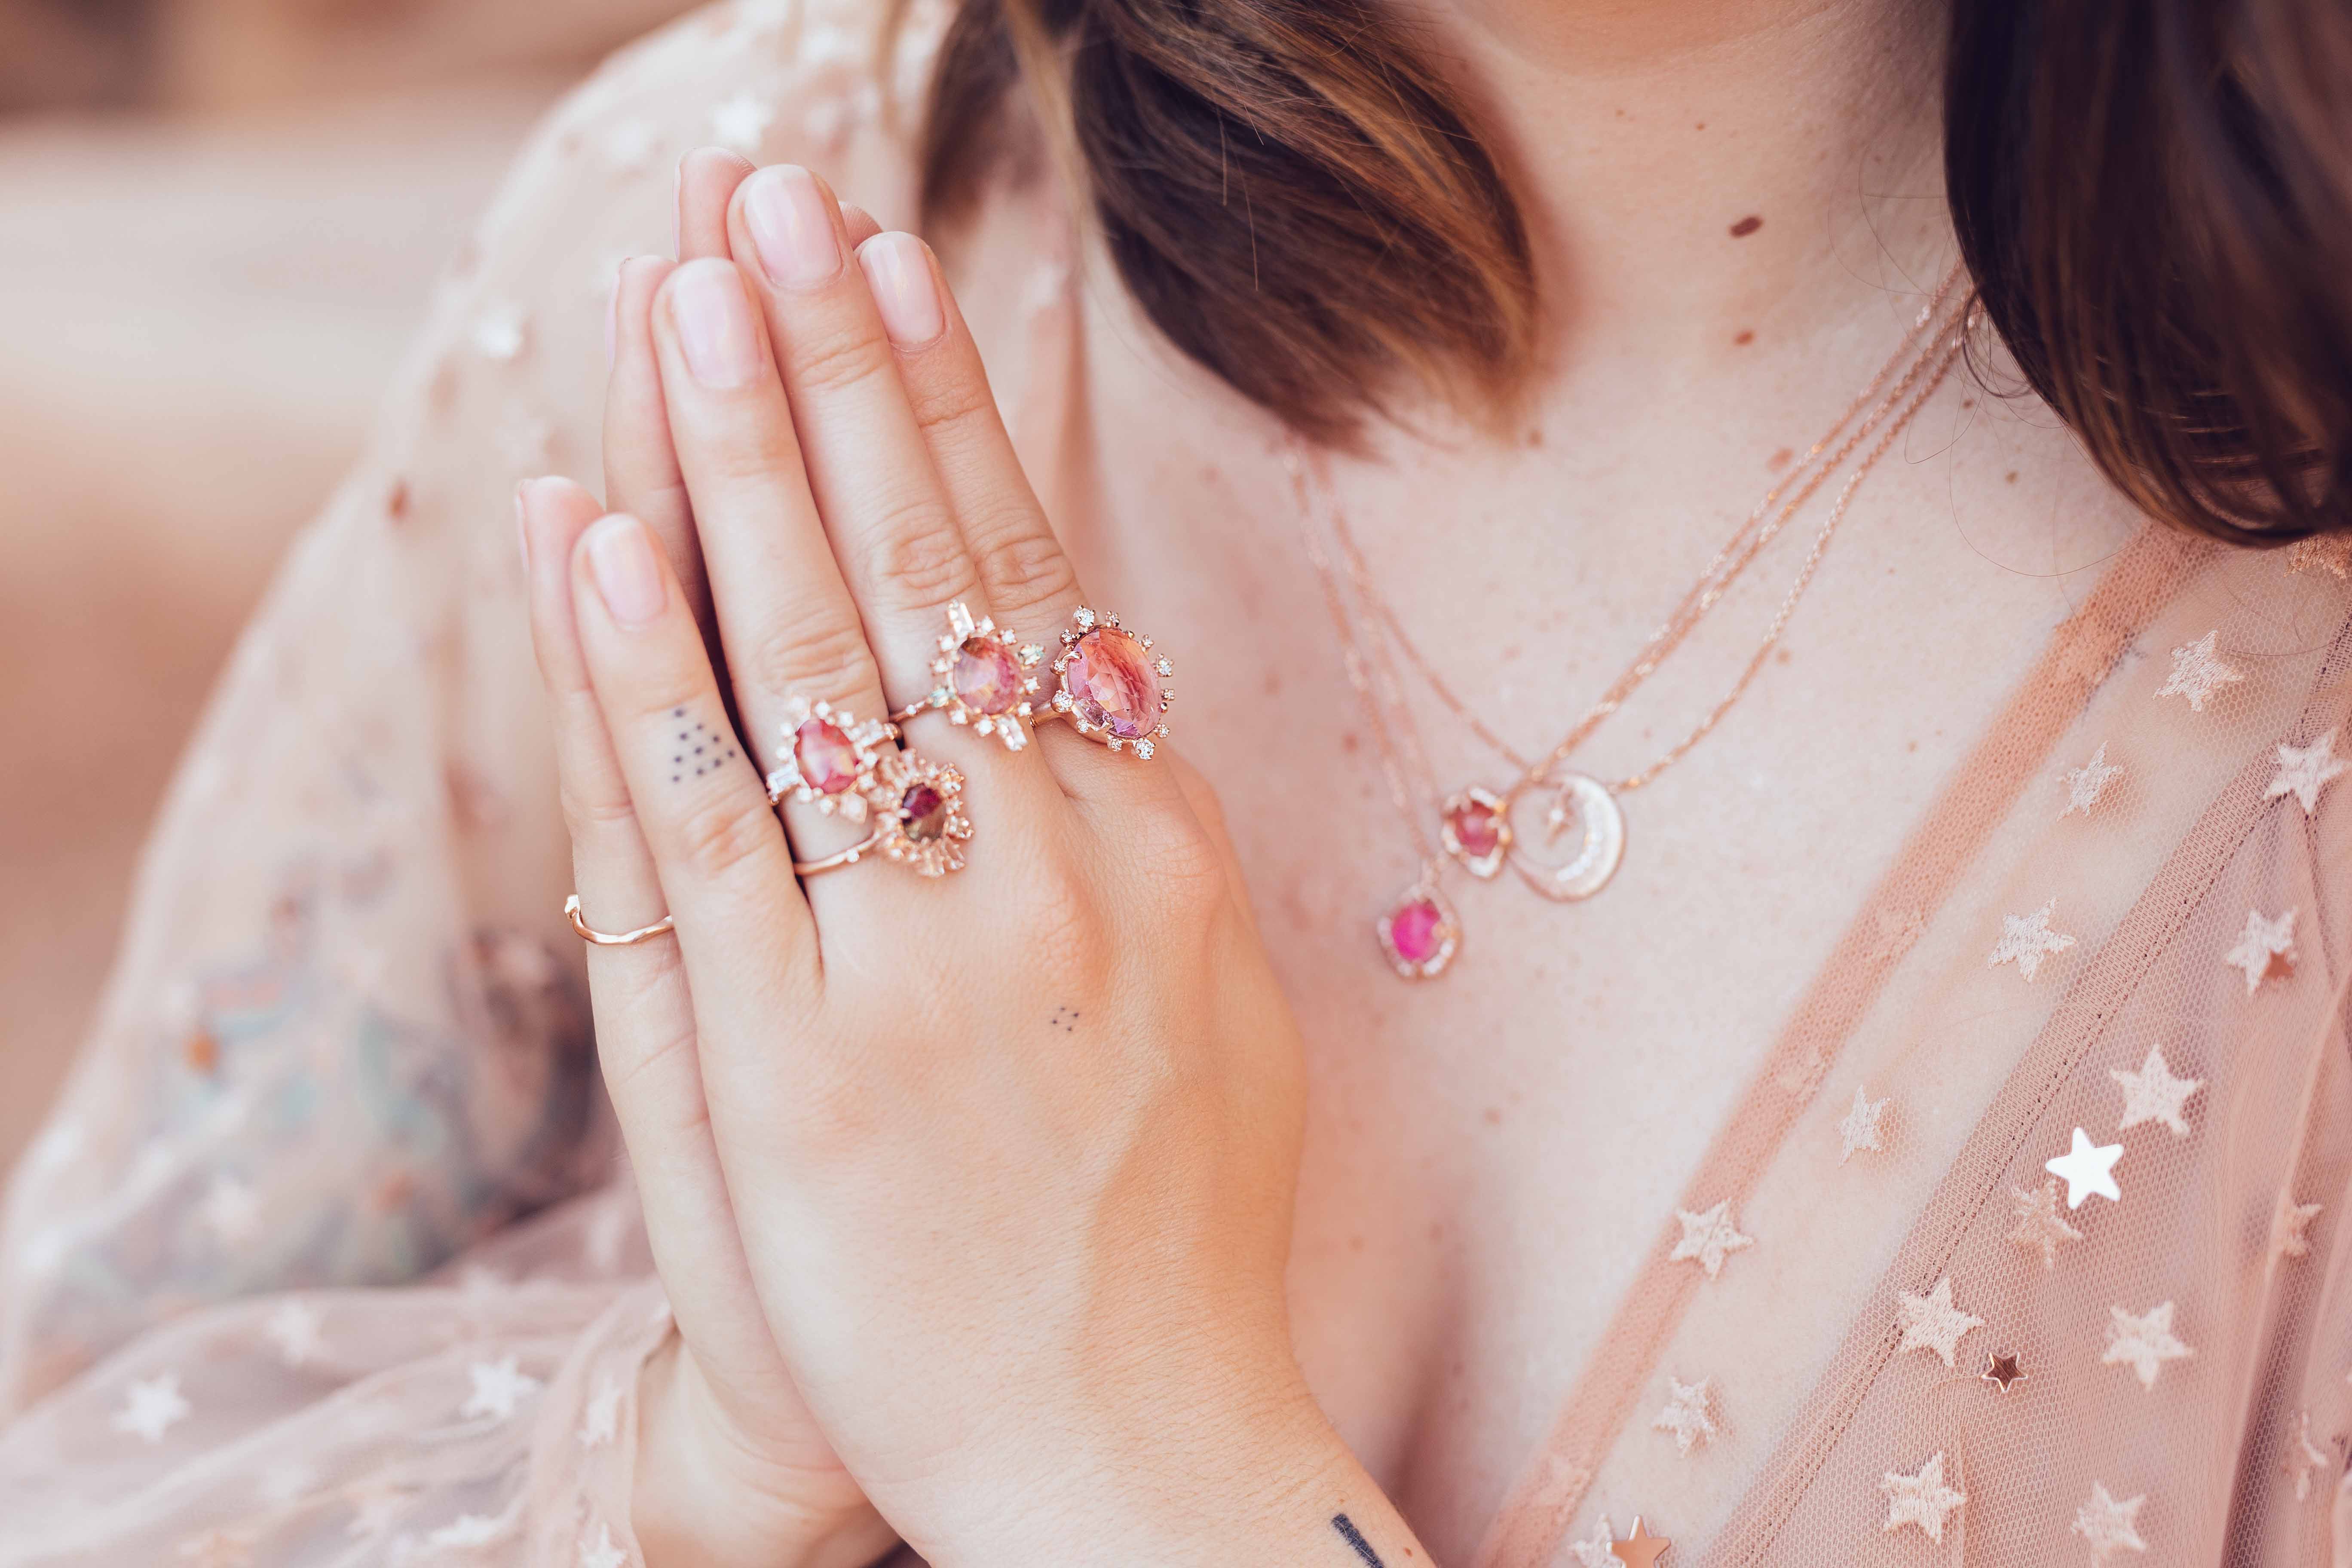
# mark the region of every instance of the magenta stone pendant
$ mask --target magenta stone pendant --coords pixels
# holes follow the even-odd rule
[[[946,712],[950,721],[998,738],[1008,751],[1020,751],[1029,742],[1026,722],[1032,719],[1041,679],[1029,672],[1045,660],[1045,649],[1038,644],[1015,644],[987,617],[975,622],[965,605],[958,600],[948,606],[950,630],[938,640],[938,654],[930,667],[938,681],[929,704]]]
[[[1446,801],[1441,823],[1441,838],[1446,851],[1475,877],[1486,880],[1501,873],[1513,842],[1508,801],[1482,787],[1473,786],[1455,795]]]
[[[1400,976],[1408,979],[1434,979],[1447,968],[1459,947],[1462,933],[1457,914],[1440,890],[1433,867],[1377,921],[1375,928],[1382,951]]]
[[[1117,616],[1081,607],[1073,613],[1073,628],[1060,634],[1064,647],[1052,667],[1060,682],[1051,705],[1055,712],[1067,719],[1078,731],[1115,751],[1129,748],[1138,758],[1149,760],[1169,731],[1163,718],[1174,693],[1159,683],[1173,674],[1170,659],[1154,652],[1152,639],[1123,629]]]

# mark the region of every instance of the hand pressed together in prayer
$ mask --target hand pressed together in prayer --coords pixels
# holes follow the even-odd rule
[[[1284,1297],[1304,1070],[1296,1027],[1264,952],[1208,791],[1157,741],[1160,651],[1098,622],[1019,468],[975,348],[930,253],[789,166],[754,173],[732,156],[696,153],[681,171],[681,260],[626,264],[617,287],[607,408],[607,506],[565,479],[538,479],[520,493],[539,658],[554,714],[582,919],[626,932],[668,916],[675,933],[590,951],[600,1058],[642,1194],[679,1338],[649,1365],[642,1388],[635,1511],[655,1567],[871,1562],[901,1539],[939,1564],[1347,1560],[1411,1538],[1315,1405],[1291,1352]],[[998,711],[904,715],[942,686]]]

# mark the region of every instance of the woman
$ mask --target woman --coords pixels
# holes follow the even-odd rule
[[[1265,1560],[1297,1563],[2352,1562],[2341,1194],[2352,1142],[2341,1027],[2347,310],[2340,16],[2316,6],[1753,5],[1063,4],[888,19],[809,4],[713,11],[625,56],[554,120],[470,249],[379,443],[257,623],[169,807],[107,1015],[67,1102],[17,1180],[8,1236],[8,1541],[22,1560],[811,1563]],[[587,321],[615,258],[660,246],[658,162],[709,138],[679,169],[674,261],[620,267],[602,377]],[[497,514],[514,478],[594,457],[600,386],[604,497],[562,479],[523,486],[520,557]],[[949,261],[883,226],[925,215]]]

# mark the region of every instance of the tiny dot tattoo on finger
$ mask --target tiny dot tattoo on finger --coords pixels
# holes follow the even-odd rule
[[[1056,1008],[1049,1020],[1049,1027],[1056,1029],[1066,1034],[1074,1034],[1080,1016],[1077,1010],[1064,1006]]]
[[[713,772],[740,754],[731,742],[711,731],[707,724],[698,721],[682,724],[676,733],[677,742],[684,749],[673,753],[672,783],[681,783],[686,776],[698,776]],[[684,721],[685,709],[674,708],[672,718]]]

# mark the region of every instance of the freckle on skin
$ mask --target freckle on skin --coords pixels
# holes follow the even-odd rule
[[[1737,333],[1733,341],[1736,346],[1745,346],[1753,342],[1756,333],[1751,330],[1744,330]]]
[[[2012,470],[2006,474],[2005,479],[2008,483],[2015,483],[2019,477],[2018,472]]]
[[[1484,1111],[1484,1120],[1489,1127],[1500,1127],[1502,1121],[1502,1114],[1499,1109],[1490,1107]]]
[[[1792,657],[1790,651],[1785,647],[1780,647],[1776,654],[1776,662],[1786,665],[1790,662]]]
[[[1793,458],[1793,448],[1782,447],[1774,452],[1768,459],[1766,465],[1768,471],[1777,472],[1786,466]]]
[[[1353,754],[1358,751],[1360,743],[1358,736],[1352,731],[1345,731],[1340,738],[1340,747],[1344,753]]]
[[[1758,231],[1764,224],[1760,216],[1750,215],[1742,218],[1730,226],[1729,233],[1733,238],[1743,238]]]

